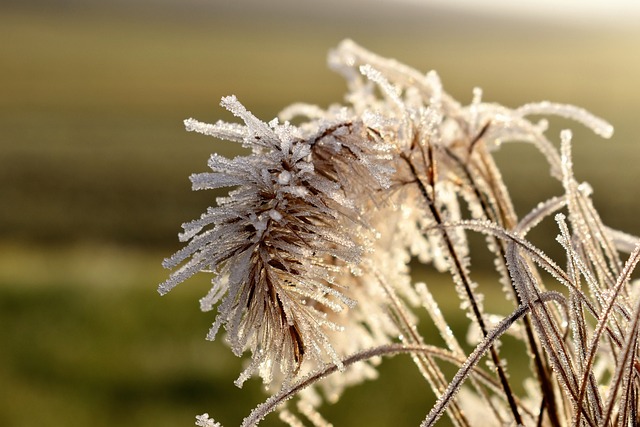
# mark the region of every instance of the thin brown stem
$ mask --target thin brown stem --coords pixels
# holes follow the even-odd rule
[[[462,283],[473,314],[481,330],[483,337],[487,337],[488,331],[478,304],[472,289],[471,282],[446,228],[440,228],[449,256],[453,263],[452,273],[457,275]],[[522,424],[522,418],[519,412],[515,401],[514,394],[508,380],[497,351],[493,345],[490,349],[491,355],[496,371],[501,383],[516,425]],[[445,224],[436,206],[425,185],[422,181],[414,165],[408,158],[404,157],[404,159],[407,163],[433,218],[439,227]],[[433,161],[432,153],[429,149],[430,154],[429,159]],[[436,169],[434,167],[429,167],[430,172]],[[434,189],[433,182],[430,188]],[[433,177],[433,172],[428,175]]]

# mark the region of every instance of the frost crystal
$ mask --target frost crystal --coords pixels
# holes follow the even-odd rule
[[[222,427],[220,423],[215,422],[212,418],[210,418],[208,413],[204,413],[204,414],[196,416],[196,421],[195,425],[199,426],[200,427]]]

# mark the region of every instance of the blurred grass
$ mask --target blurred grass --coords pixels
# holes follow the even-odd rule
[[[265,399],[258,380],[251,380],[240,390],[231,384],[241,370],[241,363],[221,341],[209,342],[204,339],[213,317],[211,313],[203,314],[197,308],[197,300],[209,290],[206,278],[199,276],[160,299],[153,286],[166,276],[157,263],[163,253],[96,245],[59,248],[55,251],[39,248],[0,244],[0,319],[3,347],[0,355],[0,425],[9,427],[38,425],[57,426],[83,425],[100,426],[165,426],[190,425],[195,415],[207,411],[226,426],[238,425],[253,407]],[[412,426],[419,424],[433,403],[434,397],[408,356],[402,355],[382,361],[380,379],[348,390],[338,404],[324,406],[322,411],[335,425]],[[428,274],[417,278],[427,282],[439,301],[453,300],[453,290],[447,275]],[[505,306],[498,287],[487,276],[479,275],[492,312],[506,314],[510,309]],[[457,304],[443,306],[443,310],[456,334],[466,335],[467,319],[457,315]],[[434,328],[422,321],[421,328],[433,343],[439,344]],[[276,416],[270,415],[262,425],[268,426],[281,425]],[[514,387],[521,389],[519,370],[514,368]],[[523,350],[506,344],[502,351]]]
[[[217,105],[221,96],[234,93],[256,114],[268,120],[289,103],[301,101],[325,105],[342,100],[344,82],[325,67],[325,53],[347,35],[380,54],[395,57],[422,70],[437,69],[447,89],[462,102],[469,102],[473,86],[483,87],[486,100],[516,106],[530,101],[547,99],[580,105],[608,119],[617,127],[614,141],[602,141],[575,124],[556,120],[551,137],[564,125],[575,129],[575,161],[578,178],[590,181],[595,189],[595,199],[610,224],[640,234],[634,217],[639,205],[635,197],[626,197],[635,190],[636,168],[621,166],[637,157],[635,112],[640,106],[640,89],[635,77],[640,74],[640,57],[627,54],[637,47],[638,35],[581,31],[563,35],[559,30],[523,26],[520,32],[495,26],[489,30],[470,20],[461,31],[425,25],[425,29],[369,26],[364,21],[336,31],[311,20],[304,32],[300,23],[275,16],[230,18],[213,13],[210,19],[177,20],[97,13],[44,13],[10,10],[0,16],[0,37],[11,42],[0,45],[2,95],[0,102],[0,187],[4,207],[0,212],[0,236],[39,241],[99,240],[168,245],[180,223],[197,215],[213,200],[213,194],[191,194],[187,175],[205,169],[209,152],[233,153],[237,147],[183,132],[182,119],[193,116],[206,121],[233,118]],[[556,184],[544,178],[547,170],[531,148],[506,147],[497,155],[515,188],[512,193],[521,213],[557,190]],[[527,186],[532,175],[540,178],[537,186]],[[462,28],[455,20],[451,27]]]
[[[3,245],[0,249],[0,319],[3,347],[0,353],[0,426],[46,425],[51,426],[87,425],[96,426],[164,426],[191,425],[194,415],[208,411],[225,425],[237,425],[253,406],[265,399],[256,380],[249,381],[241,391],[231,384],[241,370],[241,362],[219,341],[212,343],[204,340],[213,315],[198,312],[197,301],[209,287],[201,276],[160,299],[153,286],[166,275],[159,266],[160,253],[110,247],[82,246],[54,251]],[[339,425],[388,425],[395,420],[397,425],[416,425],[434,400],[407,355],[383,362],[380,381],[348,392],[341,402],[326,409],[327,415]],[[398,398],[393,411],[384,408],[390,389]],[[280,425],[276,417],[271,415],[263,425]],[[397,420],[397,414],[403,414],[405,421]]]
[[[48,425],[55,426],[84,425],[106,426],[121,425],[165,426],[186,425],[195,413],[209,406],[226,408],[225,413],[240,416],[243,408],[232,405],[239,394],[218,380],[239,368],[239,363],[227,352],[215,352],[215,346],[203,340],[209,320],[193,309],[197,304],[197,281],[170,298],[160,299],[149,281],[160,280],[162,276],[157,264],[157,256],[107,247],[75,248],[55,252],[3,246],[0,285],[0,321],[3,326],[3,350],[0,354],[0,376],[3,384],[0,401],[0,425],[7,426]]]
[[[234,118],[217,106],[220,97],[233,93],[261,118],[269,119],[290,102],[303,101],[324,105],[341,100],[345,84],[324,65],[326,52],[346,36],[383,55],[395,57],[421,70],[437,69],[448,91],[463,102],[469,102],[473,86],[483,87],[486,99],[512,106],[543,99],[577,104],[611,121],[617,129],[613,141],[603,141],[573,123],[555,120],[551,137],[568,124],[575,130],[574,161],[578,176],[594,185],[596,205],[608,224],[639,235],[637,185],[636,113],[640,108],[640,58],[635,55],[639,34],[615,30],[560,28],[525,22],[509,22],[431,11],[423,16],[397,9],[375,16],[346,6],[324,15],[282,13],[282,8],[251,10],[213,7],[193,14],[151,13],[144,8],[14,7],[0,10],[0,58],[0,200],[0,320],[3,344],[0,353],[0,426],[136,425],[147,426],[191,425],[194,415],[208,410],[226,425],[235,425],[263,398],[255,381],[238,391],[231,385],[242,365],[223,345],[203,340],[212,318],[197,309],[197,299],[207,292],[206,278],[196,278],[160,299],[154,287],[167,276],[159,262],[179,246],[175,237],[180,223],[198,216],[214,200],[214,193],[190,193],[187,175],[204,170],[211,151],[233,156],[238,147],[183,132],[182,119],[192,116],[205,121]],[[433,400],[407,357],[401,356],[382,364],[382,382],[347,392],[342,402],[323,411],[337,425],[418,425]],[[559,190],[531,147],[514,144],[496,153],[520,213]],[[428,283],[450,301],[448,282],[429,278]],[[557,246],[546,234],[538,242],[545,250]]]

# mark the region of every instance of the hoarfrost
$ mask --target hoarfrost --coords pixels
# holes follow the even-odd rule
[[[424,74],[394,60],[380,57],[347,39],[329,54],[329,65],[347,79],[346,104],[323,108],[307,104],[293,104],[268,123],[254,116],[233,95],[222,99],[221,105],[244,122],[206,124],[190,118],[184,121],[186,130],[242,144],[252,152],[232,159],[214,154],[208,160],[210,171],[191,175],[193,190],[230,188],[229,194],[195,220],[184,224],[179,238],[187,244],[162,264],[174,272],[157,288],[162,295],[200,271],[212,274],[211,289],[200,301],[202,311],[218,311],[207,338],[213,340],[222,326],[234,354],[252,354],[236,385],[258,375],[275,395],[247,417],[244,424],[257,423],[269,410],[300,392],[296,414],[283,408],[280,418],[297,427],[305,419],[318,426],[330,425],[317,411],[322,399],[336,401],[346,387],[375,377],[381,354],[405,348],[439,400],[422,425],[431,425],[446,412],[455,426],[468,426],[463,409],[470,407],[455,400],[458,390],[482,408],[482,422],[504,425],[566,424],[560,418],[568,414],[575,425],[629,424],[637,411],[625,402],[640,393],[635,377],[640,305],[635,303],[639,286],[629,279],[640,257],[639,238],[604,226],[592,202],[592,187],[575,179],[571,155],[571,130],[562,131],[560,151],[546,135],[548,120],[530,121],[531,116],[546,115],[573,119],[606,139],[613,135],[613,126],[579,107],[543,101],[513,109],[484,100],[491,96],[474,87],[470,105],[462,106],[445,91],[435,70]],[[550,174],[562,183],[562,193],[540,203],[519,220],[502,176],[492,156],[502,144],[519,140],[532,144],[548,162]],[[468,358],[425,283],[411,284],[410,267],[413,259],[450,275],[464,315],[471,320],[471,341],[479,344]],[[512,314],[502,318],[486,313],[483,296],[472,274],[468,231],[483,234]],[[534,390],[529,380],[525,396],[516,395],[506,368],[509,356],[498,353],[500,335],[508,332],[525,343],[534,364],[531,373],[539,382]],[[566,260],[556,262],[527,238],[544,219],[555,216]],[[445,348],[430,347],[418,328],[415,308],[424,307],[445,342]],[[445,359],[461,368],[449,384],[436,359]],[[547,290],[539,268],[564,288],[562,293]],[[204,414],[196,419],[201,427],[220,426]],[[487,352],[489,371],[477,362]],[[618,251],[632,253],[624,265]],[[355,354],[365,363],[350,367]]]

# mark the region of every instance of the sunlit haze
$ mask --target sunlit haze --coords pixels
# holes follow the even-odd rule
[[[480,12],[490,14],[495,14],[529,16],[533,18],[542,18],[554,20],[564,20],[571,23],[588,24],[619,24],[640,27],[640,2],[633,0],[540,0],[533,1],[493,0],[486,1],[466,0],[430,0],[426,1],[418,0],[401,0],[407,3],[420,4],[426,4],[469,12]]]

